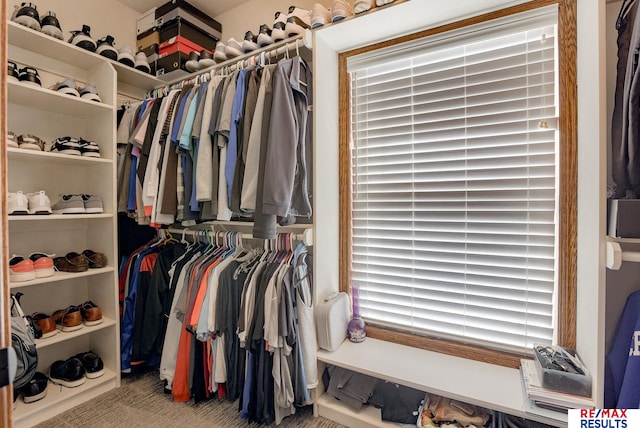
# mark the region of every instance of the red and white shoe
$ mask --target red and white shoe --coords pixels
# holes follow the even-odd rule
[[[38,252],[30,254],[29,259],[33,262],[34,270],[36,278],[47,277],[54,275],[54,268],[53,257],[56,255],[54,254],[49,255],[44,253]]]
[[[36,278],[35,270],[34,265],[32,261],[21,256],[13,255],[9,263],[9,277],[10,281],[15,282],[20,282],[32,280]]]

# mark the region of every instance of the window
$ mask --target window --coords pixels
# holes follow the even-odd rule
[[[384,337],[408,337],[413,343],[423,337],[520,354],[530,352],[533,343],[558,343],[558,326],[566,323],[559,315],[566,306],[563,296],[571,285],[562,266],[566,249],[561,238],[567,234],[561,202],[565,184],[560,168],[568,158],[562,148],[558,47],[558,5],[553,5],[504,16],[350,54],[343,54],[349,112],[341,117],[349,132],[343,132],[342,169],[351,187],[342,197],[342,214],[350,221],[341,233],[348,244],[343,287],[358,286],[360,313],[373,331],[392,331]]]

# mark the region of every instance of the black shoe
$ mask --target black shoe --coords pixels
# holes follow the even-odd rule
[[[262,24],[259,29],[259,33],[257,37],[257,42],[260,47],[264,47],[273,43],[273,39],[271,35],[272,31],[267,24]]]
[[[36,372],[31,380],[18,391],[22,394],[24,403],[31,403],[39,400],[43,398],[47,395],[47,389],[48,379],[46,375],[40,372]]]
[[[97,45],[96,52],[97,53],[112,60],[117,61],[118,59],[118,52],[114,46],[114,36],[108,35],[97,41]]]
[[[17,64],[11,61],[8,61],[8,66],[7,70],[8,76],[8,80],[12,80],[16,81],[16,82],[20,80],[19,77],[19,72],[17,66]]]
[[[72,357],[64,361],[60,360],[55,361],[51,366],[49,374],[52,383],[68,387],[76,387],[84,384],[86,380],[85,375],[85,370],[82,362],[77,357]]]
[[[82,25],[82,30],[71,31],[72,35],[70,39],[69,38],[69,43],[73,44],[81,48],[88,50],[92,52],[96,51],[97,46],[95,41],[91,38],[90,31],[90,26],[86,25]]]
[[[200,51],[199,60],[199,68],[202,69],[212,66],[216,64],[211,53],[205,50]]]
[[[91,351],[87,352],[81,353],[74,356],[74,357],[81,361],[85,371],[85,376],[90,379],[97,378],[105,374],[104,366],[103,362],[99,355]]]
[[[248,53],[254,50],[258,49],[257,38],[251,31],[247,31],[245,34],[244,39],[242,44],[242,48],[244,53]]]
[[[36,85],[41,87],[41,81],[38,72],[35,68],[27,66],[19,70],[19,79],[21,82]]]
[[[81,155],[80,144],[78,139],[73,137],[67,136],[63,136],[65,137],[60,137],[53,141],[51,148],[48,150],[51,152],[72,155]]]
[[[20,7],[15,11],[11,19],[13,21],[37,31],[41,31],[41,28],[39,16],[36,5],[29,2],[22,2]]]
[[[41,20],[41,30],[43,33],[63,41],[63,35],[59,21],[56,16],[54,12],[49,11]]]

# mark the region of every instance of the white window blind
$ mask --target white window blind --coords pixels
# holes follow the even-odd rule
[[[352,285],[359,287],[360,312],[367,323],[419,334],[447,338],[512,351],[530,350],[533,343],[552,343],[556,325],[558,202],[557,63],[557,8],[548,7],[449,33],[351,57],[347,62],[351,80],[352,227]]]

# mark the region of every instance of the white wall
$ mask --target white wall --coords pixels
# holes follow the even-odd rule
[[[315,270],[318,298],[338,289],[339,212],[338,201],[338,122],[337,53],[368,44],[519,3],[524,1],[489,0],[481,2],[470,0],[449,1],[445,0],[415,0],[315,32],[316,43],[314,51],[316,111],[315,126],[315,165],[316,177],[315,202],[316,240],[316,264],[323,268]],[[605,177],[604,146],[605,123],[604,50],[604,0],[578,0],[578,76],[579,120],[578,153],[579,162],[578,179],[578,278],[577,349],[593,372],[597,403],[602,403],[603,347],[604,261],[602,253],[604,246],[604,187]]]
[[[41,17],[49,11],[55,12],[57,17],[60,22],[64,40],[68,41],[71,36],[70,31],[81,30],[83,24],[89,25],[91,29],[91,36],[96,41],[109,33],[115,38],[116,48],[119,49],[127,45],[135,50],[136,32],[136,23],[139,13],[132,9],[116,1],[88,0],[76,1],[38,0],[34,2]],[[8,8],[9,16],[13,13],[13,4],[21,4],[17,1],[11,3]]]
[[[238,6],[233,9],[214,18],[222,24],[222,41],[225,42],[232,36],[237,40],[242,40],[247,31],[251,31],[257,35],[261,24],[266,24],[271,28],[273,27],[275,12],[280,11],[287,14],[289,6],[293,4],[304,9],[311,9],[315,3],[323,4],[325,7],[330,8],[331,0],[297,0],[293,2],[290,0],[272,0],[268,1],[258,0],[252,0]]]

